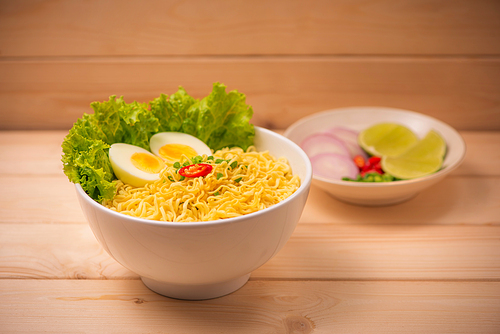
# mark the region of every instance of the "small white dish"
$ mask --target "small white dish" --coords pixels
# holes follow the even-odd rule
[[[215,298],[228,294],[238,289],[246,283],[252,271],[260,267],[278,253],[291,236],[301,215],[308,196],[312,178],[312,167],[307,156],[299,146],[281,135],[256,126],[255,147],[261,151],[267,150],[277,158],[283,156],[287,158],[292,168],[293,173],[300,177],[301,184],[298,190],[282,202],[263,210],[239,217],[205,222],[180,223],[153,221],[131,217],[108,209],[90,198],[83,190],[79,184],[75,184],[77,196],[84,214],[96,238],[109,255],[125,267],[139,275],[146,286],[157,293],[174,298],[195,300]]]
[[[465,157],[466,147],[464,140],[457,131],[450,126],[430,116],[407,110],[381,107],[350,107],[323,111],[303,118],[293,124],[284,132],[284,136],[298,144],[311,134],[321,132],[336,126],[346,127],[359,132],[377,123],[386,122],[392,122],[404,125],[412,130],[421,138],[426,135],[429,130],[433,129],[442,135],[447,144],[447,151],[442,169],[434,174],[421,178],[391,182],[381,182],[373,183],[332,180],[313,175],[313,184],[317,186],[339,200],[352,204],[370,206],[392,205],[406,201],[414,197],[422,190],[427,188],[441,180],[460,165]]]

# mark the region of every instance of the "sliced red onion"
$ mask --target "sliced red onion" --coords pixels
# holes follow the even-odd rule
[[[343,177],[348,177],[354,179],[356,178],[359,172],[358,168],[350,157],[342,154],[323,153],[314,156],[310,158],[313,170],[314,175],[333,180],[339,180]]]
[[[350,157],[350,152],[346,145],[340,140],[336,137],[330,134],[324,133],[319,133],[308,136],[300,145],[304,151],[310,158],[323,153],[329,153],[343,155]]]
[[[368,156],[364,150],[359,146],[358,141],[358,135],[359,133],[351,129],[343,127],[337,126],[339,127],[334,127],[329,129],[325,132],[332,135],[336,137],[344,143],[348,149],[352,158],[353,158],[357,155],[361,155],[367,160]]]

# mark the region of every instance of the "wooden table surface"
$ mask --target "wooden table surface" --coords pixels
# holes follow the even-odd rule
[[[161,296],[147,289],[136,274],[124,268],[110,257],[97,242],[81,212],[73,186],[62,173],[60,145],[66,131],[3,131],[0,137],[0,332],[115,333],[432,333],[500,333],[500,132],[461,131],[468,148],[465,162],[446,179],[407,202],[393,206],[372,208],[349,205],[339,202],[313,186],[301,219],[292,237],[278,255],[253,273],[248,283],[230,295],[206,301],[182,301]]]
[[[73,333],[189,333],[500,333],[500,0],[418,0],[398,2],[392,0],[276,1],[127,0],[87,1],[27,0],[0,3],[0,264],[0,333],[36,332]],[[147,102],[163,94],[173,94],[181,85],[195,98],[207,96],[216,80],[245,94],[254,111],[252,124],[281,131],[299,119],[324,110],[353,106],[383,106],[410,110],[434,117],[461,131],[468,149],[464,164],[445,179],[406,203],[388,207],[368,208],[341,203],[314,186],[298,226],[288,243],[272,260],[253,272],[248,284],[229,296],[205,301],[182,301],[164,297],[147,290],[137,275],[118,264],[99,246],[79,207],[74,187],[62,173],[60,144],[72,124],[86,112],[92,101],[107,101],[110,95],[124,96],[127,102]]]

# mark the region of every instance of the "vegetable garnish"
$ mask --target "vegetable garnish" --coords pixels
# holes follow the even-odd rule
[[[209,164],[197,163],[199,164],[194,164],[182,167],[178,172],[181,176],[193,178],[196,177],[202,177],[207,175],[212,171],[213,167],[213,166]]]
[[[396,180],[391,174],[385,173],[381,166],[381,157],[373,156],[365,160],[363,157],[358,155],[353,158],[353,159],[359,170],[359,173],[354,177],[344,177],[341,179],[345,181],[368,182],[390,182]]]
[[[194,177],[205,176],[209,174],[215,166],[225,163],[228,169],[236,169],[238,166],[238,161],[231,159],[215,159],[214,156],[210,156],[206,157],[206,162],[202,156],[195,156],[187,160],[182,163],[178,161],[173,163],[173,167],[177,170],[175,172],[181,176],[181,181],[186,177]],[[216,175],[217,180],[221,179],[225,175],[219,172]],[[240,182],[242,178],[238,178],[234,180],[236,183]]]
[[[386,173],[382,174],[380,174],[377,172],[370,172],[370,173],[363,174],[365,175],[358,174],[356,178],[352,179],[347,177],[342,178],[342,180],[346,181],[365,182],[389,182],[394,181],[397,179],[391,175]]]
[[[342,177],[346,177],[355,178],[359,171],[357,167],[349,156],[339,154],[329,153],[321,153],[310,158],[314,174],[321,177],[329,179],[336,179],[340,180]]]
[[[381,161],[381,158],[376,156],[371,156],[367,161],[364,166],[363,165],[360,169],[361,176],[363,176],[368,173],[373,173],[384,174],[384,172],[382,169],[380,161]]]
[[[365,165],[365,159],[364,157],[360,155],[356,155],[353,159],[354,162],[356,166],[360,169],[364,167]]]

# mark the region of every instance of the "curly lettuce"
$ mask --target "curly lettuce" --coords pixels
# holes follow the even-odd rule
[[[125,143],[135,145],[149,150],[149,140],[154,133],[171,131],[188,133],[202,140],[213,150],[237,146],[246,149],[253,144],[255,132],[250,120],[253,114],[253,108],[245,103],[245,95],[236,91],[226,92],[226,87],[219,83],[214,83],[212,92],[206,97],[200,100],[191,97],[182,87],[175,93],[170,96],[163,94],[148,103],[126,103],[122,97],[111,96],[108,101],[91,103],[94,114],[84,114],[72,127],[62,143],[62,154],[63,171],[71,182],[80,184],[89,196],[100,203],[105,199],[112,199],[116,191],[115,178],[108,155],[109,147],[114,143]]]

